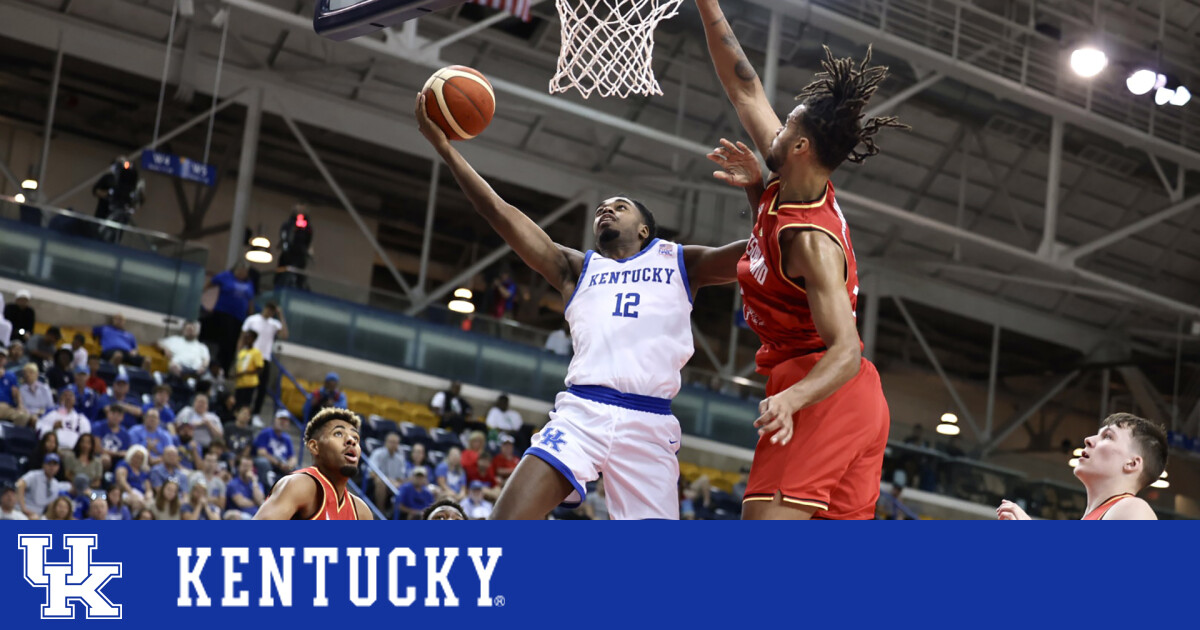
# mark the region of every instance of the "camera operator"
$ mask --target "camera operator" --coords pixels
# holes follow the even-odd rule
[[[297,205],[288,220],[283,223],[280,234],[280,252],[275,282],[275,287],[291,287],[309,290],[306,274],[293,272],[289,269],[304,270],[312,257],[313,229],[310,216],[305,206]]]
[[[135,165],[126,156],[119,156],[112,164],[109,172],[102,176],[93,187],[93,195],[98,199],[95,214],[96,218],[129,225],[133,215],[144,200],[145,185]],[[97,230],[100,240],[115,243],[120,242],[121,230],[107,226],[98,226]]]

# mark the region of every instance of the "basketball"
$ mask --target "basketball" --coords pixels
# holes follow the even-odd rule
[[[423,87],[427,112],[429,116],[446,134],[450,140],[466,140],[474,138],[484,130],[492,120],[495,109],[494,91],[488,80],[477,70],[462,65],[452,65],[439,70],[430,77]]]

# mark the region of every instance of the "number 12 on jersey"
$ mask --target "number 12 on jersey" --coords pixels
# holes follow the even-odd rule
[[[618,317],[637,318],[638,314],[635,309],[640,303],[640,293],[627,293],[623,294],[619,293],[616,296],[616,305],[612,316]]]

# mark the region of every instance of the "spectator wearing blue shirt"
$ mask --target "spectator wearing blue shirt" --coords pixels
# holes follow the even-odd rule
[[[17,376],[13,373],[5,371],[8,357],[8,350],[0,343],[0,420],[12,422],[17,426],[26,426],[37,420],[32,415],[23,410],[19,404],[19,397],[18,390],[19,382]]]
[[[402,485],[398,491],[393,516],[394,520],[419,520],[424,510],[435,501],[434,495],[428,484],[428,473],[424,466],[415,466],[412,471],[410,481]]]
[[[304,422],[311,420],[314,415],[322,409],[329,407],[348,408],[348,402],[344,392],[339,389],[340,379],[336,372],[329,372],[326,376],[322,389],[308,394],[302,412]]]
[[[128,449],[125,459],[114,465],[114,476],[115,482],[123,491],[125,504],[130,505],[131,511],[135,513],[142,509],[153,491],[150,482],[150,470],[146,446],[135,444]]]
[[[177,447],[172,445],[163,449],[162,462],[152,467],[150,473],[151,486],[157,491],[166,481],[173,480],[179,484],[179,490],[181,494],[188,492],[188,471],[180,465],[180,456]]]
[[[114,484],[108,488],[106,495],[108,506],[106,520],[132,520],[132,515],[128,506],[123,503],[123,491],[119,485]]]
[[[251,519],[265,500],[263,489],[255,472],[255,464],[250,458],[244,457],[239,460],[237,476],[230,480],[226,490],[227,506],[229,510],[226,514],[233,512],[244,519]]]
[[[161,462],[163,454],[166,448],[175,445],[174,437],[161,427],[158,412],[153,409],[145,411],[142,425],[134,426],[129,432],[132,442],[146,447],[149,457],[149,463],[153,466]]]
[[[102,419],[103,407],[100,396],[93,390],[87,387],[89,372],[87,366],[73,368],[74,382],[73,389],[75,393],[75,410],[93,423]]]
[[[90,479],[86,474],[80,473],[74,477],[72,485],[70,489],[66,491],[60,492],[60,496],[65,496],[73,502],[73,515],[76,520],[81,520],[86,516],[91,502]]]
[[[101,358],[116,364],[127,364],[142,367],[145,358],[139,354],[136,337],[125,329],[126,321],[123,314],[118,313],[112,316],[110,324],[94,327],[92,332],[95,339],[101,344]],[[118,357],[114,358],[115,353],[121,353]]]
[[[219,288],[218,298],[214,306],[210,325],[206,326],[217,343],[217,364],[223,370],[228,372],[235,358],[238,340],[244,320],[250,315],[255,292],[254,284],[250,278],[248,265],[244,262],[239,262],[230,270],[217,274],[210,280],[209,285]]]
[[[286,431],[291,416],[286,409],[280,409],[276,414],[273,426],[262,430],[255,439],[253,444],[261,476],[268,477],[261,472],[268,467],[280,475],[290,473],[296,468],[297,460],[292,440]]]
[[[460,501],[466,496],[466,472],[461,462],[461,449],[452,446],[448,451],[445,460],[435,467],[434,479],[445,495]]]
[[[151,408],[156,409],[159,413],[160,421],[164,428],[173,433],[176,432],[174,425],[176,417],[175,413],[169,405],[171,397],[172,390],[169,385],[163,384],[155,387],[153,391],[153,400],[142,407],[143,414]],[[180,488],[185,492],[186,488]]]
[[[99,452],[104,462],[105,469],[109,469],[118,461],[126,457],[127,451],[133,444],[132,439],[122,423],[125,414],[123,409],[117,404],[106,406],[104,413],[105,419],[94,422],[92,426],[92,432],[99,444]]]
[[[100,402],[102,406],[117,405],[122,408],[124,412],[123,425],[128,429],[134,427],[144,415],[142,402],[140,398],[130,393],[130,385],[128,375],[121,373],[116,376],[113,383],[111,395],[102,396]]]

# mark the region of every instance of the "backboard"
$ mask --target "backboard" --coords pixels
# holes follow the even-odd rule
[[[314,29],[320,35],[338,41],[343,41],[373,32],[380,29],[407,21],[441,9],[464,3],[467,0],[317,0],[315,8]]]

